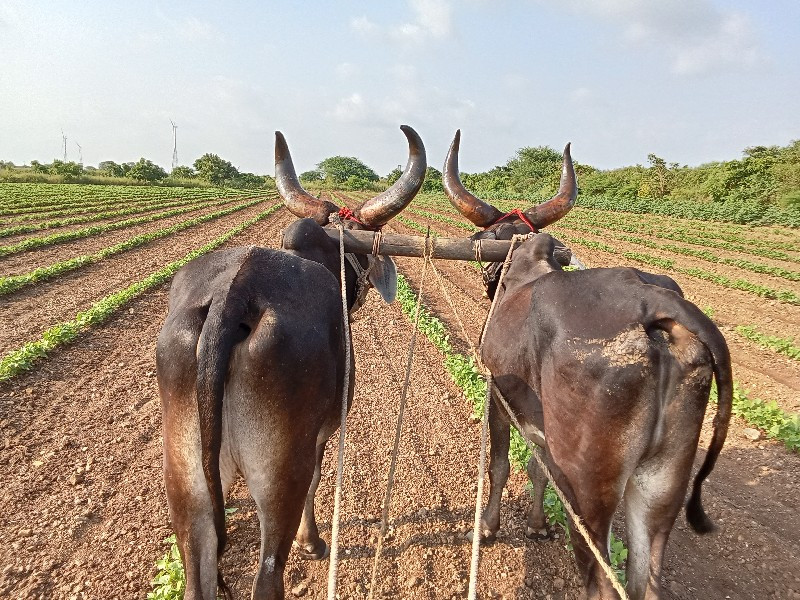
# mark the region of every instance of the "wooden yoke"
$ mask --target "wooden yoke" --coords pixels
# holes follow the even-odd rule
[[[346,252],[365,254],[375,253],[381,255],[413,257],[423,257],[426,253],[426,237],[396,234],[383,234],[378,232],[359,230],[344,230],[344,246]],[[427,242],[431,258],[435,259],[492,262],[501,262],[505,259],[512,241],[504,240],[460,238],[430,237]],[[568,265],[572,256],[570,250],[564,247],[556,247],[556,258],[561,265]],[[339,233],[338,229],[326,229],[326,233],[338,242]],[[292,249],[291,246],[283,246],[287,249]]]

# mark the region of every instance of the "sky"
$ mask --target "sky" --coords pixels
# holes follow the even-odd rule
[[[0,159],[20,164],[63,157],[62,130],[67,139],[67,159],[95,166],[102,160],[125,162],[145,157],[170,170],[173,148],[171,119],[176,123],[179,164],[187,165],[206,152],[216,153],[246,173],[273,174],[274,130],[283,131],[299,173],[334,155],[356,156],[382,176],[407,161],[407,145],[399,125],[412,125],[425,142],[429,164],[440,169],[456,129],[462,129],[460,170],[475,173],[506,163],[520,147],[545,145],[560,149],[569,141],[576,160],[603,169],[646,163],[649,152],[672,162],[691,165],[740,158],[746,146],[785,145],[800,137],[800,3],[795,0],[731,1],[699,0],[357,0],[288,2],[80,1],[0,0]]]

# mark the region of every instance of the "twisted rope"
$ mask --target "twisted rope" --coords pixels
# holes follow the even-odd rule
[[[335,600],[338,569],[338,544],[344,457],[350,374],[351,356],[351,343],[346,291],[345,257],[343,236],[344,230],[341,220],[337,215],[332,215],[331,220],[339,230],[340,266],[341,291],[343,315],[343,324],[345,332],[345,368],[341,414],[339,443],[338,448],[337,473],[333,516],[332,521],[331,543],[327,595],[327,600]]]
[[[379,567],[379,562],[388,525],[388,516],[392,493],[401,433],[404,413],[407,400],[411,369],[420,315],[421,300],[425,279],[427,264],[431,262],[432,246],[428,246],[428,239],[430,235],[430,229],[428,229],[422,270],[416,304],[414,325],[412,333],[398,415],[393,448],[387,479],[387,486],[383,502],[381,526],[374,557],[368,600],[372,600],[376,593],[380,592],[377,582]]]

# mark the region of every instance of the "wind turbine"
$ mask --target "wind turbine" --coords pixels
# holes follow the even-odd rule
[[[171,126],[172,124],[174,147],[173,145],[172,167],[173,171],[178,165],[177,142],[177,126],[170,118]]]

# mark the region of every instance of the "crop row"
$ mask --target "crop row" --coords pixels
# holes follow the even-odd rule
[[[196,197],[200,198],[224,195],[235,195],[244,193],[240,190],[209,188],[161,187],[155,186],[119,186],[99,185],[0,183],[0,210],[48,205],[67,204],[89,200],[104,201],[109,200],[123,202],[146,198]]]
[[[171,208],[179,206],[199,206],[204,200],[188,201],[184,199],[177,200],[162,200],[146,203],[136,206],[123,208],[86,215],[55,219],[33,224],[17,225],[0,229],[0,237],[5,237],[60,227],[86,223],[107,219],[141,213],[166,208]]]
[[[677,221],[656,215],[646,215],[647,223],[651,231],[678,231],[686,234],[708,238],[738,243],[747,241],[749,234],[758,233],[758,238],[748,242],[758,245],[791,251],[800,251],[800,246],[794,241],[779,241],[765,238],[761,230],[754,230],[751,226],[729,225],[692,220]],[[633,219],[628,215],[596,210],[587,209],[601,222],[619,225],[629,224],[633,220],[641,222],[639,215]],[[766,233],[774,233],[781,231],[773,228]],[[796,240],[796,232],[793,233],[792,240]],[[792,232],[787,232],[790,236]]]
[[[612,238],[645,247],[700,259],[707,262],[731,266],[756,273],[769,275],[793,281],[800,281],[800,272],[779,267],[750,261],[743,259],[721,257],[708,250],[675,245],[676,244],[663,244],[641,237],[617,233]],[[598,235],[602,235],[595,227],[586,225],[577,225],[573,221],[555,226],[570,230]]]
[[[672,259],[657,257],[642,252],[621,252],[607,244],[593,241],[566,233],[562,228],[557,227],[559,237],[571,243],[621,256],[631,260],[706,281],[731,289],[736,289],[762,297],[767,298],[794,305],[800,305],[800,296],[789,290],[778,290],[750,282],[744,279],[734,279],[695,267],[677,267]]]
[[[760,239],[750,240],[744,245],[740,240],[752,229],[744,226],[728,226],[736,229],[726,235],[715,235],[711,224],[698,221],[684,221],[681,227],[668,227],[661,223],[653,225],[646,222],[659,217],[652,215],[639,215],[634,219],[605,211],[575,208],[558,224],[569,226],[576,222],[596,228],[601,227],[608,230],[645,235],[698,245],[793,262],[800,262],[800,258],[775,249],[797,250],[797,243],[783,243]],[[416,197],[413,203],[436,210],[459,215],[444,196],[428,194]],[[503,211],[515,207],[513,201],[497,201],[497,207]],[[699,230],[692,234],[691,229]],[[721,239],[715,241],[716,236]]]
[[[103,322],[123,306],[138,296],[171,278],[178,269],[193,259],[215,249],[248,227],[274,213],[282,204],[278,203],[251,219],[240,224],[203,246],[190,252],[182,258],[169,264],[139,281],[94,303],[90,308],[77,314],[74,319],[56,325],[45,331],[39,339],[25,344],[21,348],[11,351],[0,359],[0,381],[4,381],[32,368],[37,361],[43,358],[58,347],[74,339],[81,333],[93,326]]]
[[[769,335],[758,331],[756,327],[752,326],[736,326],[737,333],[761,346],[769,349],[795,360],[800,360],[800,348],[793,338],[785,338],[778,336]]]
[[[92,253],[57,262],[48,266],[38,268],[30,272],[21,275],[0,277],[0,295],[8,294],[25,286],[47,280],[62,274],[99,261],[119,253],[138,247],[155,240],[165,237],[194,226],[225,216],[254,205],[259,201],[245,203],[187,220],[170,227],[153,232],[141,234],[119,243]]]
[[[69,217],[75,215],[118,208],[135,207],[155,202],[178,201],[190,202],[220,198],[235,198],[241,194],[220,193],[210,194],[206,193],[201,195],[195,194],[173,194],[168,196],[156,195],[133,198],[122,198],[118,196],[106,200],[90,199],[81,200],[65,206],[40,206],[19,210],[15,216],[8,216],[0,219],[0,223],[7,225],[51,218]]]
[[[4,256],[50,245],[80,239],[107,232],[121,229],[135,225],[143,224],[166,218],[183,214],[198,209],[230,202],[228,198],[189,207],[172,209],[167,211],[103,225],[97,225],[73,231],[58,233],[47,236],[34,238],[28,238],[17,243],[5,246],[0,246],[0,256]],[[263,201],[260,197],[253,204]]]
[[[692,267],[688,268],[676,266],[672,259],[661,258],[638,252],[620,252],[606,244],[591,242],[582,238],[563,233],[563,229],[571,226],[559,224],[553,228],[558,230],[560,237],[590,248],[601,250],[633,260],[700,279],[713,282],[724,287],[741,290],[758,296],[776,300],[794,305],[800,305],[800,296],[789,290],[779,290],[750,282],[744,279],[733,279],[701,269]],[[454,224],[449,217],[416,209],[410,210],[428,218],[433,218],[449,224]],[[418,230],[421,226],[406,217],[403,223]],[[795,273],[784,269],[784,273]],[[742,264],[752,264],[744,260]],[[458,225],[463,228],[467,227]]]
[[[606,230],[642,235],[650,235],[657,238],[714,248],[792,262],[800,262],[800,257],[792,256],[783,251],[774,250],[768,243],[758,243],[752,242],[747,245],[720,240],[716,240],[690,235],[676,229],[671,230],[649,227],[642,223],[606,223],[599,216],[585,212],[571,214],[563,223],[566,227],[575,222]],[[601,231],[597,231],[597,235],[601,235]]]

